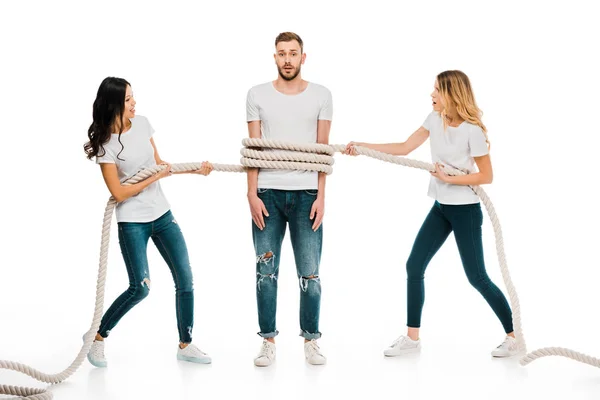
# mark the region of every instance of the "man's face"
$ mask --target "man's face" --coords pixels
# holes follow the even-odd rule
[[[295,40],[287,42],[279,42],[276,47],[276,54],[274,55],[279,74],[284,79],[290,81],[297,77],[301,70],[301,65],[304,63],[306,55],[302,53],[299,43]]]

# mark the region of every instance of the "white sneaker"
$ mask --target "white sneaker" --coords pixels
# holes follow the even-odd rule
[[[101,368],[107,367],[107,361],[104,354],[104,348],[105,344],[104,341],[97,341],[95,340],[92,344],[91,348],[87,355],[88,360],[92,365],[96,367]]]
[[[414,341],[410,337],[402,335],[393,342],[391,346],[384,350],[384,355],[388,357],[400,356],[401,355],[420,351],[421,347],[421,343],[420,340]]]
[[[275,361],[276,355],[276,349],[275,344],[265,339],[264,339],[259,353],[254,360],[255,366],[262,367],[266,367],[271,365]]]
[[[314,339],[304,343],[305,358],[309,364],[316,365],[322,365],[326,363],[326,358],[321,352],[316,340]]]
[[[490,353],[494,357],[509,357],[515,355],[519,351],[516,339],[508,335],[503,342],[499,346]]]
[[[190,343],[186,347],[182,349],[178,346],[177,359],[179,360],[197,363],[204,364],[210,364],[212,360],[210,356],[202,351],[196,346]]]

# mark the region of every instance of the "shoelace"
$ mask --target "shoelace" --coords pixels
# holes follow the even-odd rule
[[[196,356],[204,356],[207,354],[202,351],[196,346],[191,344],[190,344],[185,348],[188,349],[189,347],[189,352]]]
[[[499,348],[503,348],[510,349],[511,347],[511,340],[507,337],[502,343],[502,344],[497,347]]]
[[[93,357],[99,359],[103,359],[105,358],[103,348],[101,345],[93,345],[90,350]]]
[[[262,345],[259,357],[263,357],[264,356],[268,358],[273,358],[273,351],[272,347],[268,345],[267,341],[264,341]]]
[[[406,336],[402,335],[396,339],[392,344],[390,347],[396,347],[396,346],[401,344],[405,342],[406,342]]]
[[[309,354],[311,357],[316,354],[318,355],[322,355],[320,353],[320,348],[315,340],[311,340],[308,344],[308,348]]]

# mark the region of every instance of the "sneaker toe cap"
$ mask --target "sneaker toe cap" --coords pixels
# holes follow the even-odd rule
[[[307,360],[312,365],[322,365],[326,364],[326,358],[323,356],[314,356]]]
[[[261,367],[265,367],[271,365],[272,361],[269,358],[265,357],[259,357],[254,360],[254,364],[257,366]]]

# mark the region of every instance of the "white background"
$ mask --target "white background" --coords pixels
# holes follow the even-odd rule
[[[469,74],[489,132],[495,180],[487,189],[502,222],[509,267],[521,301],[524,332],[529,351],[546,346],[564,346],[600,357],[598,312],[599,292],[597,181],[599,62],[597,56],[598,21],[591,2],[409,2],[370,2],[164,2],[9,2],[0,5],[0,121],[2,173],[0,264],[0,359],[24,362],[48,372],[58,372],[70,364],[92,319],[102,216],[108,194],[97,165],[85,159],[83,149],[97,87],[105,76],[124,77],[132,83],[139,114],[149,117],[162,158],[171,162],[207,161],[238,164],[241,141],[246,136],[245,97],[250,87],[276,78],[273,40],[281,31],[296,31],[304,39],[307,56],[303,78],[325,85],[332,91],[335,109],[330,143],[402,141],[419,126],[431,110],[430,95],[437,72],[458,68]],[[161,182],[188,243],[195,280],[195,343],[214,357],[212,366],[198,366],[175,361],[177,339],[172,278],[154,246],[150,246],[152,294],[122,320],[107,342],[108,369],[98,370],[85,363],[70,380],[53,388],[57,399],[191,398],[344,398],[348,397],[436,399],[448,395],[467,399],[552,398],[593,399],[600,395],[600,370],[562,358],[546,358],[522,368],[516,360],[492,360],[489,352],[504,339],[501,325],[480,295],[468,285],[452,236],[432,261],[427,272],[421,356],[384,360],[381,351],[405,330],[405,263],[415,236],[433,201],[426,196],[429,173],[366,159],[337,155],[333,174],[328,178],[321,273],[323,288],[320,342],[329,364],[319,368],[305,365],[298,323],[299,293],[288,236],[283,249],[279,284],[277,364],[269,369],[255,369],[252,361],[260,346],[254,293],[255,269],[245,174],[214,173],[210,176],[174,176]],[[128,285],[113,225],[105,307]],[[484,218],[484,242],[488,273],[503,291],[491,223]],[[43,385],[23,376],[0,370],[0,384]],[[430,161],[428,142],[410,157]]]

